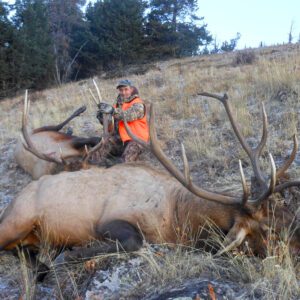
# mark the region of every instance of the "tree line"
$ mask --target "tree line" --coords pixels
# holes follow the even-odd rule
[[[209,52],[207,46],[214,42],[202,17],[197,16],[198,8],[196,0],[100,0],[86,5],[86,0],[16,0],[14,5],[9,5],[4,1],[0,1],[0,98],[12,95],[17,91],[24,88],[35,89],[41,89],[54,84],[60,84],[70,81],[89,77],[100,72],[122,67],[132,64],[140,64],[151,61],[176,57],[191,56]],[[213,52],[233,50],[239,37],[238,36],[229,42],[225,41],[220,47],[213,46]]]

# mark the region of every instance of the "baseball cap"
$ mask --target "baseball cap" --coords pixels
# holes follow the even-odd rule
[[[133,85],[131,81],[127,79],[123,80],[120,80],[118,83],[116,88],[118,89],[119,88],[123,86],[128,86],[132,87]]]

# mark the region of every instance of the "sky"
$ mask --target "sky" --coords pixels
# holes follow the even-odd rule
[[[220,43],[225,40],[229,41],[230,39],[235,37],[237,32],[241,33],[241,37],[238,43],[238,48],[250,47],[254,48],[259,46],[262,41],[265,46],[286,43],[288,40],[288,36],[292,23],[293,27],[292,33],[294,38],[293,42],[299,41],[300,32],[300,0],[198,0],[199,10],[198,15],[204,17],[204,22],[208,25],[207,30],[216,38],[218,43]],[[6,2],[14,3],[14,0],[10,0]]]
[[[292,22],[293,24],[293,34],[294,38],[293,42],[298,42],[300,33],[300,0],[214,0],[198,0],[199,11],[199,15],[203,17],[209,31],[220,43],[225,40],[229,40],[235,36],[237,32],[241,33],[241,37],[238,43],[238,48],[251,47],[258,47],[261,41],[265,46],[283,43],[288,41],[288,36]]]

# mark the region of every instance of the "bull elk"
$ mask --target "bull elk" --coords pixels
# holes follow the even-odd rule
[[[40,154],[34,153],[25,148],[22,137],[18,140],[15,151],[15,158],[19,166],[32,176],[33,179],[38,179],[43,175],[56,173],[59,169],[72,170],[82,167],[82,160],[86,153],[86,147],[92,147],[99,143],[100,139],[99,137],[93,137],[87,138],[70,135],[59,131],[72,120],[86,110],[85,105],[76,110],[73,114],[60,124],[53,126],[44,126],[30,131],[27,126],[28,112],[29,105],[25,105],[24,108],[22,122],[22,130],[23,134],[28,136]],[[27,90],[26,94],[25,98],[27,98]]]
[[[223,248],[219,249],[219,254],[229,251],[247,241],[253,252],[263,256],[266,249],[265,239],[274,217],[276,220],[274,229],[276,234],[280,234],[281,230],[290,230],[291,234],[289,241],[290,247],[296,251],[300,250],[300,230],[295,222],[294,215],[286,208],[276,204],[270,197],[273,193],[279,192],[288,187],[300,185],[300,181],[291,181],[280,183],[279,180],[291,164],[297,151],[297,139],[294,137],[294,148],[290,157],[277,172],[273,159],[270,154],[271,172],[269,181],[259,165],[259,159],[267,139],[267,117],[263,107],[263,133],[260,143],[255,149],[251,148],[243,136],[233,115],[230,103],[226,95],[222,96],[203,93],[200,94],[218,99],[224,105],[235,133],[250,159],[255,177],[254,186],[249,190],[241,167],[243,194],[230,196],[206,190],[194,184],[191,179],[189,168],[183,145],[182,152],[184,164],[184,172],[180,171],[163,152],[158,142],[154,124],[155,118],[152,105],[150,112],[150,142],[145,143],[132,136],[137,141],[149,148],[170,173],[163,172],[146,165],[134,163],[121,164],[107,169],[94,168],[45,176],[36,181],[31,182],[5,210],[0,218],[0,250],[9,250],[18,245],[38,247],[42,239],[56,247],[82,245],[91,240],[100,240],[97,246],[66,251],[61,257],[66,261],[79,258],[83,258],[106,252],[125,251],[135,251],[141,247],[144,239],[151,243],[178,243],[178,229],[183,232],[188,222],[189,233],[200,241],[206,240],[209,233],[203,229],[209,220],[226,235]]]

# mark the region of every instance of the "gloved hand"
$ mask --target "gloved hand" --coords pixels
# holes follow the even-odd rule
[[[124,118],[124,114],[122,110],[123,109],[117,108],[115,110],[114,108],[114,113],[113,115],[115,119],[119,120],[123,120]]]
[[[97,112],[96,116],[100,123],[103,125],[103,115],[104,113],[111,114],[111,116],[114,112],[114,107],[109,104],[108,104],[101,102],[100,104],[99,102],[98,108],[99,106],[99,110]]]
[[[98,104],[98,106],[99,110],[103,112],[103,113],[112,114],[114,113],[114,107],[112,105],[105,103],[102,102]]]

